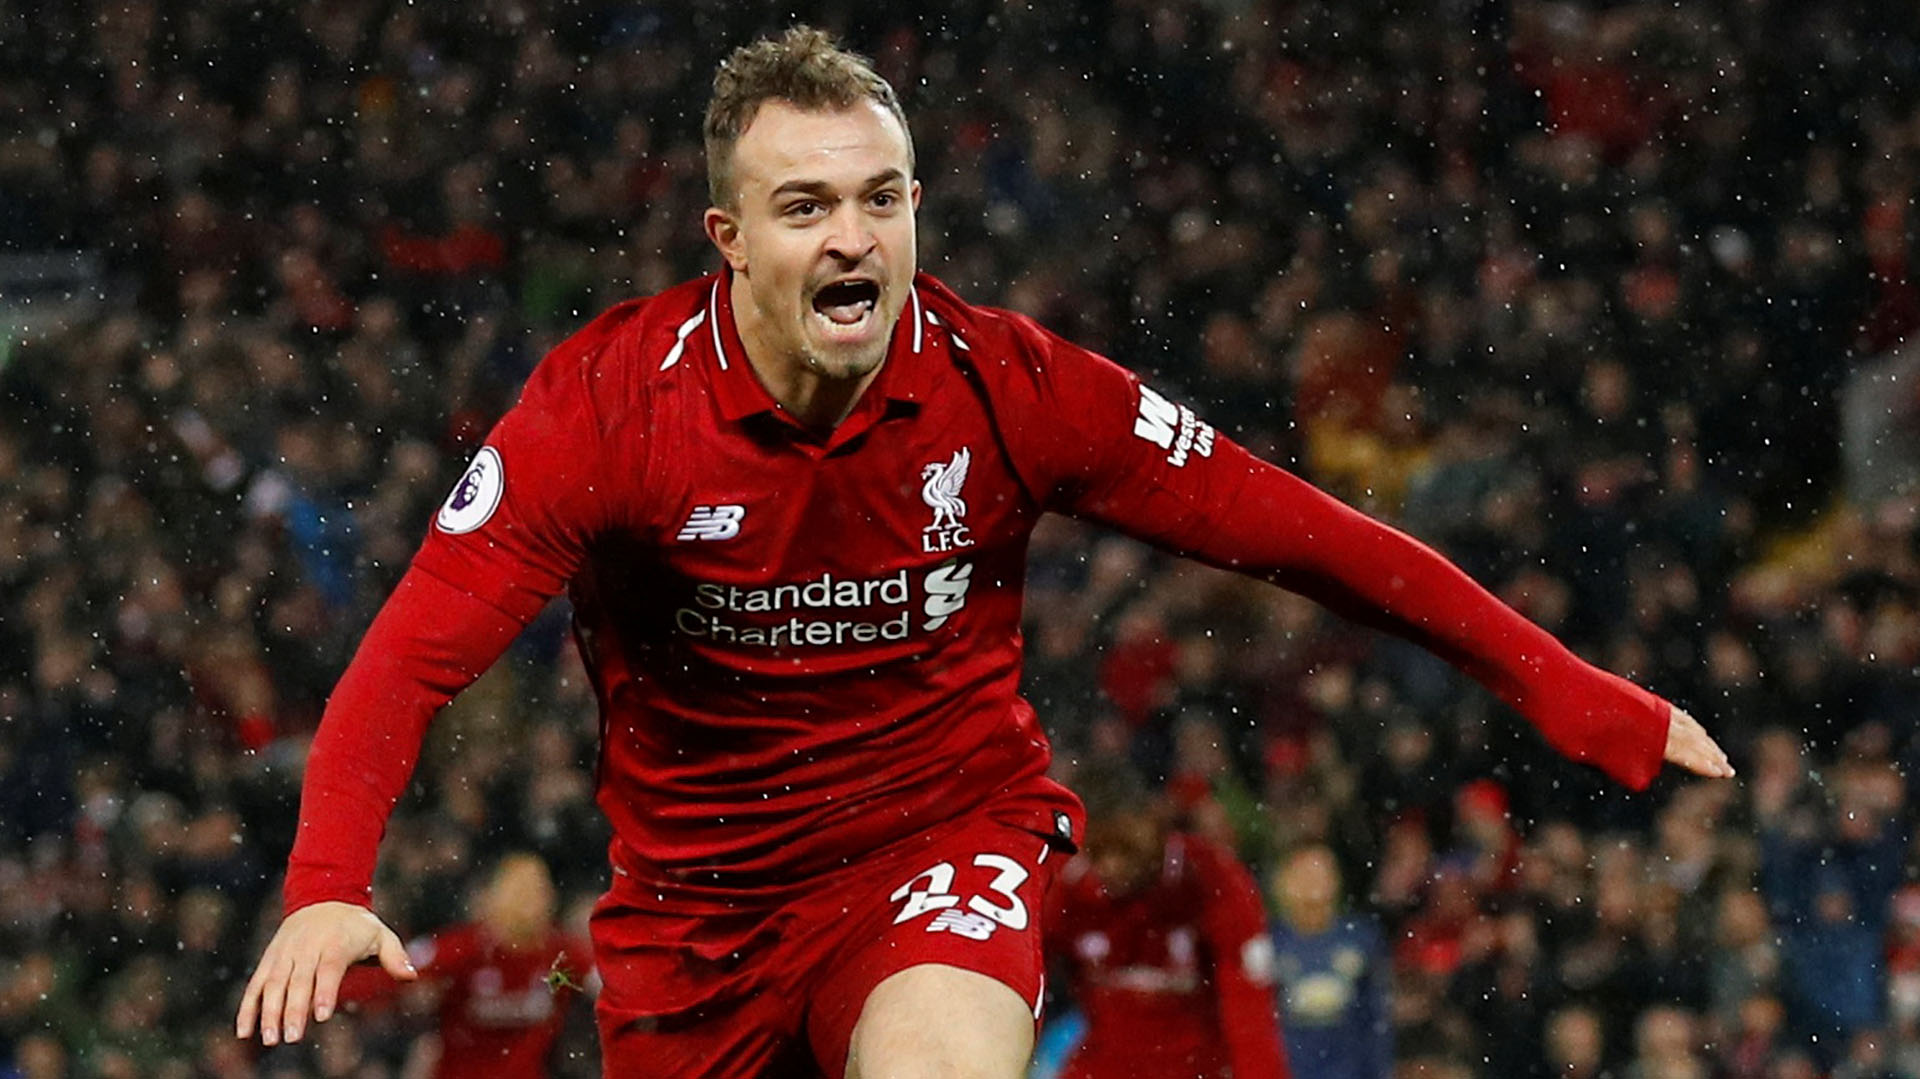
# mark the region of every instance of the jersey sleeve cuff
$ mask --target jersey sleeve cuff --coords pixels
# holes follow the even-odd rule
[[[322,870],[304,870],[291,866],[284,889],[282,917],[288,916],[299,910],[322,902],[337,901],[372,909],[371,885],[359,885]]]

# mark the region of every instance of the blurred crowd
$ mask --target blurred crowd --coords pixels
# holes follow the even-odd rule
[[[1281,867],[1296,850],[1329,850],[1343,916],[1376,926],[1401,1077],[1920,1077],[1920,737],[1920,361],[1902,351],[1920,319],[1914,252],[1920,161],[1920,8],[1775,0],[1352,0],[957,0],[918,5],[168,0],[0,1],[0,1076],[403,1075],[405,1028],[328,1023],[312,1044],[261,1053],[233,1041],[232,1003],[274,920],[306,743],[334,679],[462,464],[544,351],[602,307],[710,269],[698,119],[723,51],[798,14],[841,33],[901,89],[920,151],[922,264],[975,301],[1014,307],[1127,364],[1246,444],[1427,540],[1584,654],[1689,707],[1730,749],[1741,778],[1630,796],[1552,755],[1513,715],[1435,659],[1283,594],[1057,519],[1034,538],[1026,688],[1053,731],[1063,778],[1087,761],[1125,761],[1152,777],[1189,827],[1233,845],[1285,907]],[[504,851],[535,851],[551,866],[572,929],[602,882],[605,828],[591,804],[596,717],[558,608],[444,716],[385,841],[376,898],[404,935],[443,930]],[[593,1074],[590,1023],[561,1035],[561,1073]],[[44,254],[86,253],[77,286],[46,289]]]

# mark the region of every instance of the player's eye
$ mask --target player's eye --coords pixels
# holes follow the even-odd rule
[[[899,203],[899,195],[892,191],[882,191],[874,194],[870,201],[874,208],[884,210],[893,208]]]
[[[788,218],[803,219],[819,216],[825,209],[824,205],[816,200],[802,200],[789,204],[782,214]]]

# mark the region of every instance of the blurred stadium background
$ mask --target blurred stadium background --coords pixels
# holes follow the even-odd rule
[[[332,681],[467,456],[543,351],[602,307],[710,268],[697,117],[721,52],[796,15],[841,32],[903,90],[921,156],[923,264],[973,299],[1017,308],[1137,369],[1238,439],[1433,543],[1584,653],[1688,706],[1731,750],[1742,777],[1630,796],[1551,756],[1513,716],[1432,659],[1283,596],[1061,520],[1036,537],[1028,618],[1029,693],[1051,725],[1065,777],[1085,759],[1128,758],[1263,876],[1300,843],[1329,843],[1344,869],[1346,910],[1384,927],[1399,1076],[1920,1077],[1920,864],[1912,840],[1920,738],[1920,289],[1914,262],[1920,155],[1920,7],[1761,0],[1348,0],[959,0],[921,5],[159,0],[0,0],[0,1076],[399,1076],[419,1028],[400,1017],[325,1025],[307,1045],[261,1053],[233,1042],[232,1003],[275,918],[305,746]],[[601,884],[605,829],[591,805],[593,706],[557,609],[444,718],[385,846],[377,894],[404,936],[445,926],[494,856],[529,848],[549,860],[574,919]],[[594,1074],[591,1022],[575,1017],[556,1074]]]

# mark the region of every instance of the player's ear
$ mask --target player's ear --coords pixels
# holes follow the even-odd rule
[[[719,207],[708,207],[703,218],[703,227],[709,239],[720,252],[730,268],[737,273],[744,272],[748,269],[746,254],[739,223],[736,217],[729,211]]]
[[[910,188],[910,201],[913,208],[917,211],[921,205],[922,195],[922,185],[917,179],[912,181]]]

